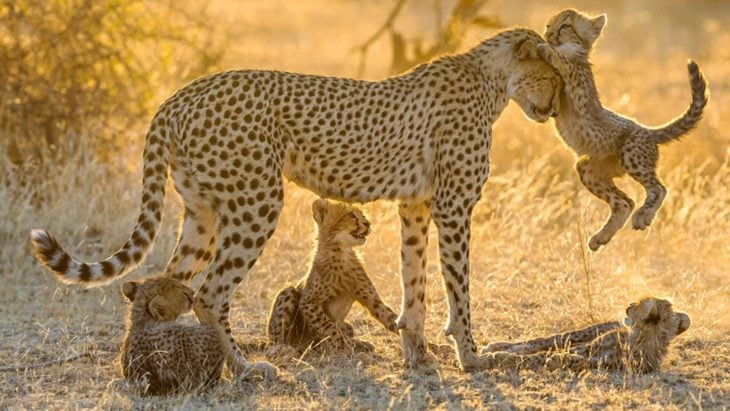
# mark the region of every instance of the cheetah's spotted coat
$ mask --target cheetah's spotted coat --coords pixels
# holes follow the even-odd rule
[[[447,331],[455,340],[462,368],[483,367],[471,334],[469,291],[469,247],[471,214],[488,176],[492,126],[512,98],[528,116],[542,123],[557,113],[561,80],[552,68],[537,55],[536,44],[544,40],[528,28],[503,31],[463,54],[442,57],[399,76],[375,82],[268,71],[232,71],[204,77],[179,90],[162,105],[152,120],[144,151],[142,209],[131,238],[113,256],[96,263],[82,263],[68,255],[51,235],[41,229],[31,232],[38,258],[66,283],[104,284],[132,270],[149,250],[159,228],[168,168],[186,209],[179,240],[165,274],[187,282],[200,272],[206,277],[195,299],[194,310],[200,322],[216,327],[229,366],[235,375],[254,371],[271,377],[277,369],[261,364],[252,370],[231,336],[229,317],[234,290],[256,261],[274,231],[282,206],[284,177],[324,197],[350,202],[366,202],[382,199],[399,201],[402,232],[403,299],[399,325],[406,364],[413,365],[432,360],[427,352],[424,331],[427,228],[432,219],[438,230],[442,273],[450,307]]]

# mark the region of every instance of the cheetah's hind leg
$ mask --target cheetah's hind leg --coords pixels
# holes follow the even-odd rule
[[[596,251],[602,246],[608,243],[629,218],[634,207],[634,202],[613,183],[613,178],[623,174],[614,156],[604,159],[599,159],[588,157],[583,157],[576,164],[576,169],[584,186],[594,195],[608,204],[611,209],[610,217],[599,231],[590,238],[589,247],[592,251]]]
[[[658,158],[658,149],[655,144],[634,138],[627,141],[621,149],[620,158],[621,165],[631,177],[642,185],[646,192],[646,198],[643,205],[633,214],[632,221],[633,228],[637,230],[644,230],[651,224],[658,210],[661,206],[667,194],[667,190],[658,179],[656,175],[656,166]]]

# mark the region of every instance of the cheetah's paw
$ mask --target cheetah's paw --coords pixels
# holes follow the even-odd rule
[[[633,214],[632,219],[632,225],[635,230],[643,230],[647,228],[652,222],[655,216],[655,210],[646,209],[642,207]]]
[[[591,237],[588,245],[591,251],[596,251],[602,246],[607,244],[611,240],[612,236],[607,235],[602,232],[599,232]]]

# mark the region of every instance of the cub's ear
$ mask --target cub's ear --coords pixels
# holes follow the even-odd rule
[[[329,202],[327,200],[319,198],[313,202],[312,207],[313,217],[317,224],[321,224],[323,222]]]
[[[122,293],[129,301],[134,301],[134,297],[137,290],[139,284],[137,282],[130,281],[122,283],[121,287]]]
[[[151,316],[157,321],[165,321],[171,319],[166,318],[165,311],[165,299],[161,296],[157,295],[151,300],[148,305],[148,310]]]
[[[516,55],[518,59],[522,60],[530,58],[535,59],[540,58],[537,49],[535,41],[527,39],[518,44],[516,51]]]
[[[589,20],[590,24],[590,28],[588,31],[587,36],[588,38],[586,39],[591,45],[595,43],[597,39],[601,36],[602,31],[607,21],[607,16],[604,14],[596,17]]]
[[[659,313],[659,309],[657,306],[656,302],[652,300],[648,304],[648,313],[644,321],[645,323],[654,325],[658,324],[661,318]]]
[[[593,27],[597,32],[599,35],[607,23],[607,17],[606,13],[596,17],[590,20]]]

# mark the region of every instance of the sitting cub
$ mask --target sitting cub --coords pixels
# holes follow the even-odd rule
[[[121,365],[124,377],[130,382],[140,386],[143,395],[160,395],[208,388],[219,380],[224,362],[223,349],[220,344],[218,335],[212,327],[204,325],[187,326],[175,323],[176,318],[192,308],[194,291],[173,278],[153,278],[142,282],[126,282],[122,284],[122,293],[132,304],[127,323],[127,329],[121,359]]]
[[[370,223],[359,209],[349,205],[319,199],[313,203],[312,208],[318,231],[318,243],[309,274],[294,287],[287,287],[278,294],[272,309],[268,325],[268,338],[272,345],[268,356],[274,357],[292,350],[301,350],[311,343],[322,341],[326,349],[343,352],[351,352],[353,348],[372,350],[371,344],[355,340],[352,326],[344,321],[354,301],[358,302],[368,309],[370,313],[390,331],[395,332],[397,316],[381,299],[352,247],[363,245],[370,230]]]

